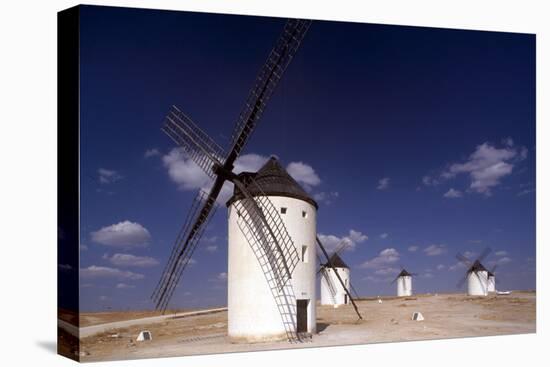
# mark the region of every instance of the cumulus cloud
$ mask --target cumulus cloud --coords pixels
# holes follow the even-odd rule
[[[127,271],[125,271],[115,268],[93,265],[86,268],[80,269],[80,277],[87,279],[106,278],[112,278],[122,280],[122,279],[135,280],[143,279],[144,275]]]
[[[504,251],[503,250],[495,252],[495,255],[500,257],[502,256],[506,256],[508,254],[507,251]]]
[[[313,195],[315,201],[324,203],[328,205],[332,203],[335,199],[339,197],[339,192],[334,191],[332,192],[319,192]]]
[[[387,268],[382,268],[375,271],[374,273],[377,275],[386,275],[395,274],[399,272],[399,270],[398,268],[390,267],[385,267]]]
[[[501,257],[496,260],[490,261],[488,263],[489,266],[496,266],[496,265],[500,266],[505,265],[513,261],[512,260],[512,259],[506,256],[502,257]]]
[[[208,192],[214,183],[205,172],[190,159],[186,157],[185,153],[179,148],[173,148],[170,152],[162,157],[163,164],[167,170],[169,177],[177,186],[179,190],[194,190],[201,189]],[[256,154],[247,154],[239,157],[234,164],[234,172],[237,174],[243,172],[256,172],[266,161],[268,157]],[[218,203],[224,203],[231,197],[233,190],[233,183],[226,181],[222,189],[218,198]]]
[[[117,266],[126,267],[150,267],[158,265],[159,261],[151,257],[145,256],[137,256],[130,254],[115,253],[112,257],[104,256],[104,259],[108,260],[112,264]]]
[[[218,273],[214,278],[210,278],[209,281],[212,282],[223,282],[227,280],[227,276],[228,276],[226,272],[220,272],[222,273]]]
[[[144,157],[147,158],[153,157],[155,156],[159,156],[161,154],[159,150],[156,148],[150,148],[152,149],[147,149],[144,154]]]
[[[467,266],[463,263],[459,261],[453,265],[449,266],[449,271],[454,271],[462,268],[463,269],[467,268],[465,267]]]
[[[98,171],[99,178],[99,182],[102,184],[107,184],[115,182],[123,178],[122,174],[121,176],[117,171],[103,168],[99,168]]]
[[[439,184],[440,182],[439,180],[429,175],[423,176],[422,183],[426,186],[435,186]]]
[[[335,251],[340,244],[345,244],[345,250],[353,251],[358,243],[362,243],[368,239],[368,236],[359,231],[354,230],[350,229],[347,235],[340,237],[334,235],[330,235],[318,234],[319,238],[328,252]]]
[[[380,190],[385,190],[389,188],[390,180],[390,178],[386,177],[379,180],[378,183],[377,189]]]
[[[149,231],[139,223],[133,222],[126,220],[100,229],[91,233],[91,241],[108,246],[119,246],[123,247],[136,246],[146,246],[149,242],[151,238]]]
[[[444,266],[446,265],[441,264],[437,265],[436,269],[439,270],[443,270],[447,267]]]
[[[446,198],[459,198],[463,196],[461,191],[457,190],[453,189],[455,188],[450,188],[443,196]]]
[[[319,177],[311,166],[302,162],[290,162],[287,167],[287,171],[298,183],[303,184],[306,188],[310,188],[318,185],[322,182]]]
[[[388,233],[383,233],[378,236],[382,239],[386,239],[389,235]]]
[[[413,245],[414,246],[409,246],[408,249],[409,252],[416,252],[419,248],[419,246]]]
[[[210,245],[205,248],[206,250],[207,251],[212,253],[217,251],[218,250],[218,246],[216,245]]]
[[[399,261],[400,255],[396,249],[392,248],[386,248],[380,252],[377,256],[372,259],[368,260],[361,264],[360,268],[371,269],[380,269],[386,267],[391,264],[394,264]]]
[[[527,151],[524,147],[518,151],[514,146],[508,144],[512,140],[509,138],[508,142],[503,148],[498,148],[486,142],[476,147],[476,149],[470,156],[468,160],[462,163],[457,163],[451,164],[449,168],[441,174],[443,178],[452,178],[460,174],[468,174],[471,180],[470,189],[475,192],[487,195],[491,195],[491,189],[499,184],[504,177],[510,175],[514,167],[518,160],[526,159]]]
[[[437,256],[446,253],[447,249],[446,250],[446,245],[442,244],[436,245],[438,244],[434,244],[427,247],[423,250],[426,255],[429,256]]]
[[[118,283],[116,286],[117,289],[128,289],[135,288],[135,285],[131,285],[124,283]]]

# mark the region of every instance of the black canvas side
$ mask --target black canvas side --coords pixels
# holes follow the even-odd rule
[[[58,13],[58,31],[57,38],[58,74],[57,78],[58,88],[57,102],[58,124],[58,170],[57,174],[58,184],[57,188],[58,200],[58,291],[58,353],[74,360],[79,360],[79,340],[78,336],[79,324],[79,12],[79,7],[74,7]]]

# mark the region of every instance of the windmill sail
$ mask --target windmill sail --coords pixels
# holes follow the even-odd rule
[[[185,268],[189,263],[209,220],[215,211],[217,198],[226,180],[233,182],[245,196],[240,204],[244,218],[239,222],[240,228],[257,252],[259,261],[261,265],[269,285],[277,304],[287,332],[296,334],[296,303],[290,283],[292,272],[299,260],[298,253],[277,211],[267,197],[262,195],[256,196],[259,186],[253,181],[242,182],[232,171],[234,163],[245,146],[283,74],[296,52],[311,22],[307,20],[289,19],[267,60],[261,69],[234,129],[230,149],[227,153],[219,146],[185,114],[175,106],[170,109],[162,129],[215,183],[209,193],[200,192],[193,203],[190,213],[175,242],[172,252],[152,297],[156,304],[157,309],[165,310]],[[251,196],[246,186],[254,187],[255,194]],[[274,283],[278,289],[271,288]],[[289,339],[294,338],[289,334]]]
[[[217,206],[214,192],[218,190],[215,185],[208,196],[203,190],[198,193],[193,202],[187,219],[176,240],[170,257],[152,297],[156,304],[157,309],[164,311],[180,279],[182,273],[188,264],[200,240],[208,222],[213,215]]]
[[[238,118],[232,135],[231,150],[228,154],[227,160],[231,165],[241,152],[265,109],[266,105],[290,62],[297,51],[311,23],[311,20],[289,19],[284,28],[282,33],[259,73],[253,87],[248,96],[245,105]]]
[[[182,147],[187,156],[193,160],[207,175],[214,179],[217,177],[212,169],[215,164],[219,165],[223,165],[223,161],[226,154],[220,146],[214,141],[192,121],[189,117],[179,110],[176,106],[172,106],[169,113],[166,117],[165,124],[162,129],[175,143]]]

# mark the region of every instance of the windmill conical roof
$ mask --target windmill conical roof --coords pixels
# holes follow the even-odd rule
[[[488,271],[482,264],[479,260],[476,260],[469,269],[468,272],[473,272],[484,271],[488,272]]]
[[[412,276],[412,274],[407,271],[408,270],[403,269],[402,270],[398,275],[397,277]]]
[[[241,172],[238,176],[243,182],[252,196],[259,196],[264,194],[267,196],[281,196],[295,198],[308,202],[318,209],[317,203],[290,175],[281,165],[277,158],[272,157],[256,172]],[[233,194],[226,204],[227,206],[231,205],[234,201],[242,199],[244,196],[235,185]],[[257,185],[247,184],[247,178],[253,178]]]
[[[331,256],[330,257],[330,262],[334,268],[349,268],[348,266],[337,253],[335,253]],[[324,265],[327,266],[328,266],[328,264]]]

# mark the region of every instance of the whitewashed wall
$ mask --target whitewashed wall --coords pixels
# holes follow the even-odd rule
[[[228,334],[232,341],[238,341],[249,342],[282,339],[287,337],[277,307],[260,266],[253,252],[244,237],[237,223],[237,211],[232,204],[228,211]],[[309,299],[308,310],[308,332],[316,332],[316,309],[315,305],[316,295],[315,281],[316,277],[316,209],[310,203],[292,198],[277,196],[269,196],[272,202],[279,211],[281,207],[287,208],[286,214],[280,214],[283,221],[297,249],[299,256],[302,252],[302,246],[307,246],[307,254],[302,263],[301,258],[293,273],[291,282],[293,286],[296,299]],[[307,218],[302,217],[302,211],[307,212]]]

